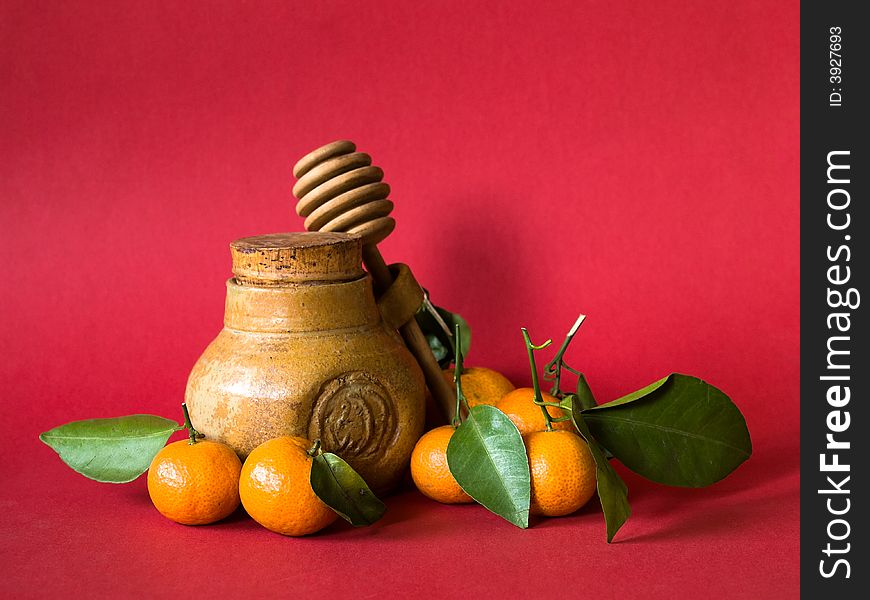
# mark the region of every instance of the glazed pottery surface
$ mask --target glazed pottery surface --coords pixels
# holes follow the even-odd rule
[[[422,432],[424,417],[424,379],[419,367],[393,328],[386,324],[373,294],[371,280],[361,268],[361,247],[358,237],[333,233],[293,233],[244,238],[231,244],[234,277],[228,280],[224,328],[204,352],[190,374],[185,397],[194,426],[208,438],[228,443],[243,458],[261,442],[283,435],[298,435],[322,441],[324,450],[334,452],[350,463],[376,491],[385,491],[395,485],[408,463],[411,451]]]

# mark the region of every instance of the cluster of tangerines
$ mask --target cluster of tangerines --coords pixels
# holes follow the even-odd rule
[[[541,406],[535,403],[535,390],[529,387],[517,388],[503,375],[491,369],[480,367],[464,368],[460,376],[462,389],[470,409],[483,403],[495,406],[510,418],[522,436],[529,462],[531,490],[530,514],[542,516],[563,516],[575,512],[590,500],[596,489],[596,468],[591,452],[561,408]],[[474,501],[459,485],[449,470],[446,453],[448,445],[455,429],[453,425],[445,425],[431,430],[422,436],[413,450],[411,462],[412,479],[421,493],[434,500],[448,504],[469,503]],[[544,402],[557,404],[559,400],[545,392],[540,392]],[[444,377],[452,383],[454,376],[453,369],[444,370]],[[544,416],[543,410],[547,410],[552,422]]]
[[[149,468],[147,481],[150,499],[161,514],[176,522],[189,525],[202,525],[216,522],[232,514],[241,503],[252,518],[268,529],[285,535],[298,536],[310,534],[330,525],[339,516],[315,495],[309,480],[313,459],[319,450],[319,442],[313,444],[304,438],[287,436],[266,441],[251,452],[243,464],[231,447],[218,442],[200,439],[200,435],[189,426],[190,438],[169,444],[156,455]]]
[[[178,523],[196,525],[213,523],[229,516],[241,505],[253,519],[268,529],[288,536],[301,536],[316,532],[334,522],[338,515],[315,494],[309,482],[313,460],[320,451],[319,443],[299,437],[285,436],[266,441],[251,452],[243,464],[233,450],[225,444],[201,438],[187,419],[189,439],[170,443],[156,455],[149,468],[147,481],[150,499],[161,514]],[[536,405],[534,388],[515,388],[508,379],[496,371],[481,367],[464,369],[460,379],[469,408],[482,404],[492,404],[510,418],[523,437],[530,465],[531,491],[530,513],[535,515],[560,516],[575,512],[594,495],[596,486],[595,464],[588,447],[569,420],[558,420],[565,416],[560,408]],[[417,488],[427,497],[446,504],[473,502],[450,473],[445,452],[455,427],[446,425],[430,430],[421,437],[411,455],[411,476]],[[557,403],[556,398],[542,392],[544,402]],[[548,411],[553,421],[549,427],[541,408]],[[452,369],[444,371],[444,376],[452,382],[454,374]]]

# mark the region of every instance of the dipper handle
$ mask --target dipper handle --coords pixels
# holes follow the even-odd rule
[[[369,155],[357,152],[354,142],[340,140],[321,147],[309,153],[296,163],[292,172],[298,179],[292,190],[297,200],[296,213],[305,218],[304,227],[310,231],[341,232],[357,234],[362,237],[363,261],[372,278],[376,293],[382,293],[392,284],[393,278],[376,244],[386,238],[395,228],[395,221],[390,215],[394,204],[387,198],[391,189],[383,180],[383,170],[373,165]],[[420,366],[433,399],[440,411],[448,420],[452,419],[455,408],[455,394],[451,385],[446,381],[425,337],[415,319],[411,319],[399,328],[406,345]]]

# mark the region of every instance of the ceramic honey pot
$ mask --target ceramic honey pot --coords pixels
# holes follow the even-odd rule
[[[229,444],[243,459],[254,447],[269,439],[286,434],[322,440],[324,450],[337,453],[360,473],[375,491],[388,491],[402,475],[424,424],[424,376],[395,329],[414,316],[423,294],[405,266],[391,266],[396,282],[375,301],[371,278],[361,267],[362,237],[343,233],[310,232],[267,235],[237,240],[231,244],[233,277],[227,281],[224,328],[206,349],[190,373],[185,396],[194,425],[207,437]]]

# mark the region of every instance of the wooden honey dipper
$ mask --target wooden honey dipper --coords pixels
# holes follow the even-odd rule
[[[306,230],[313,231],[353,233],[362,237],[363,262],[371,276],[377,293],[383,293],[393,283],[393,276],[376,245],[395,229],[395,221],[390,215],[394,205],[388,198],[390,186],[382,181],[384,174],[381,168],[372,165],[371,157],[367,153],[357,152],[354,142],[339,140],[318,148],[301,158],[292,169],[297,180],[292,193],[297,198],[296,213],[305,218],[304,225]],[[412,318],[398,328],[403,339],[423,371],[427,385],[436,404],[449,421],[452,417],[455,409],[455,394],[452,387],[446,380],[416,320]]]

